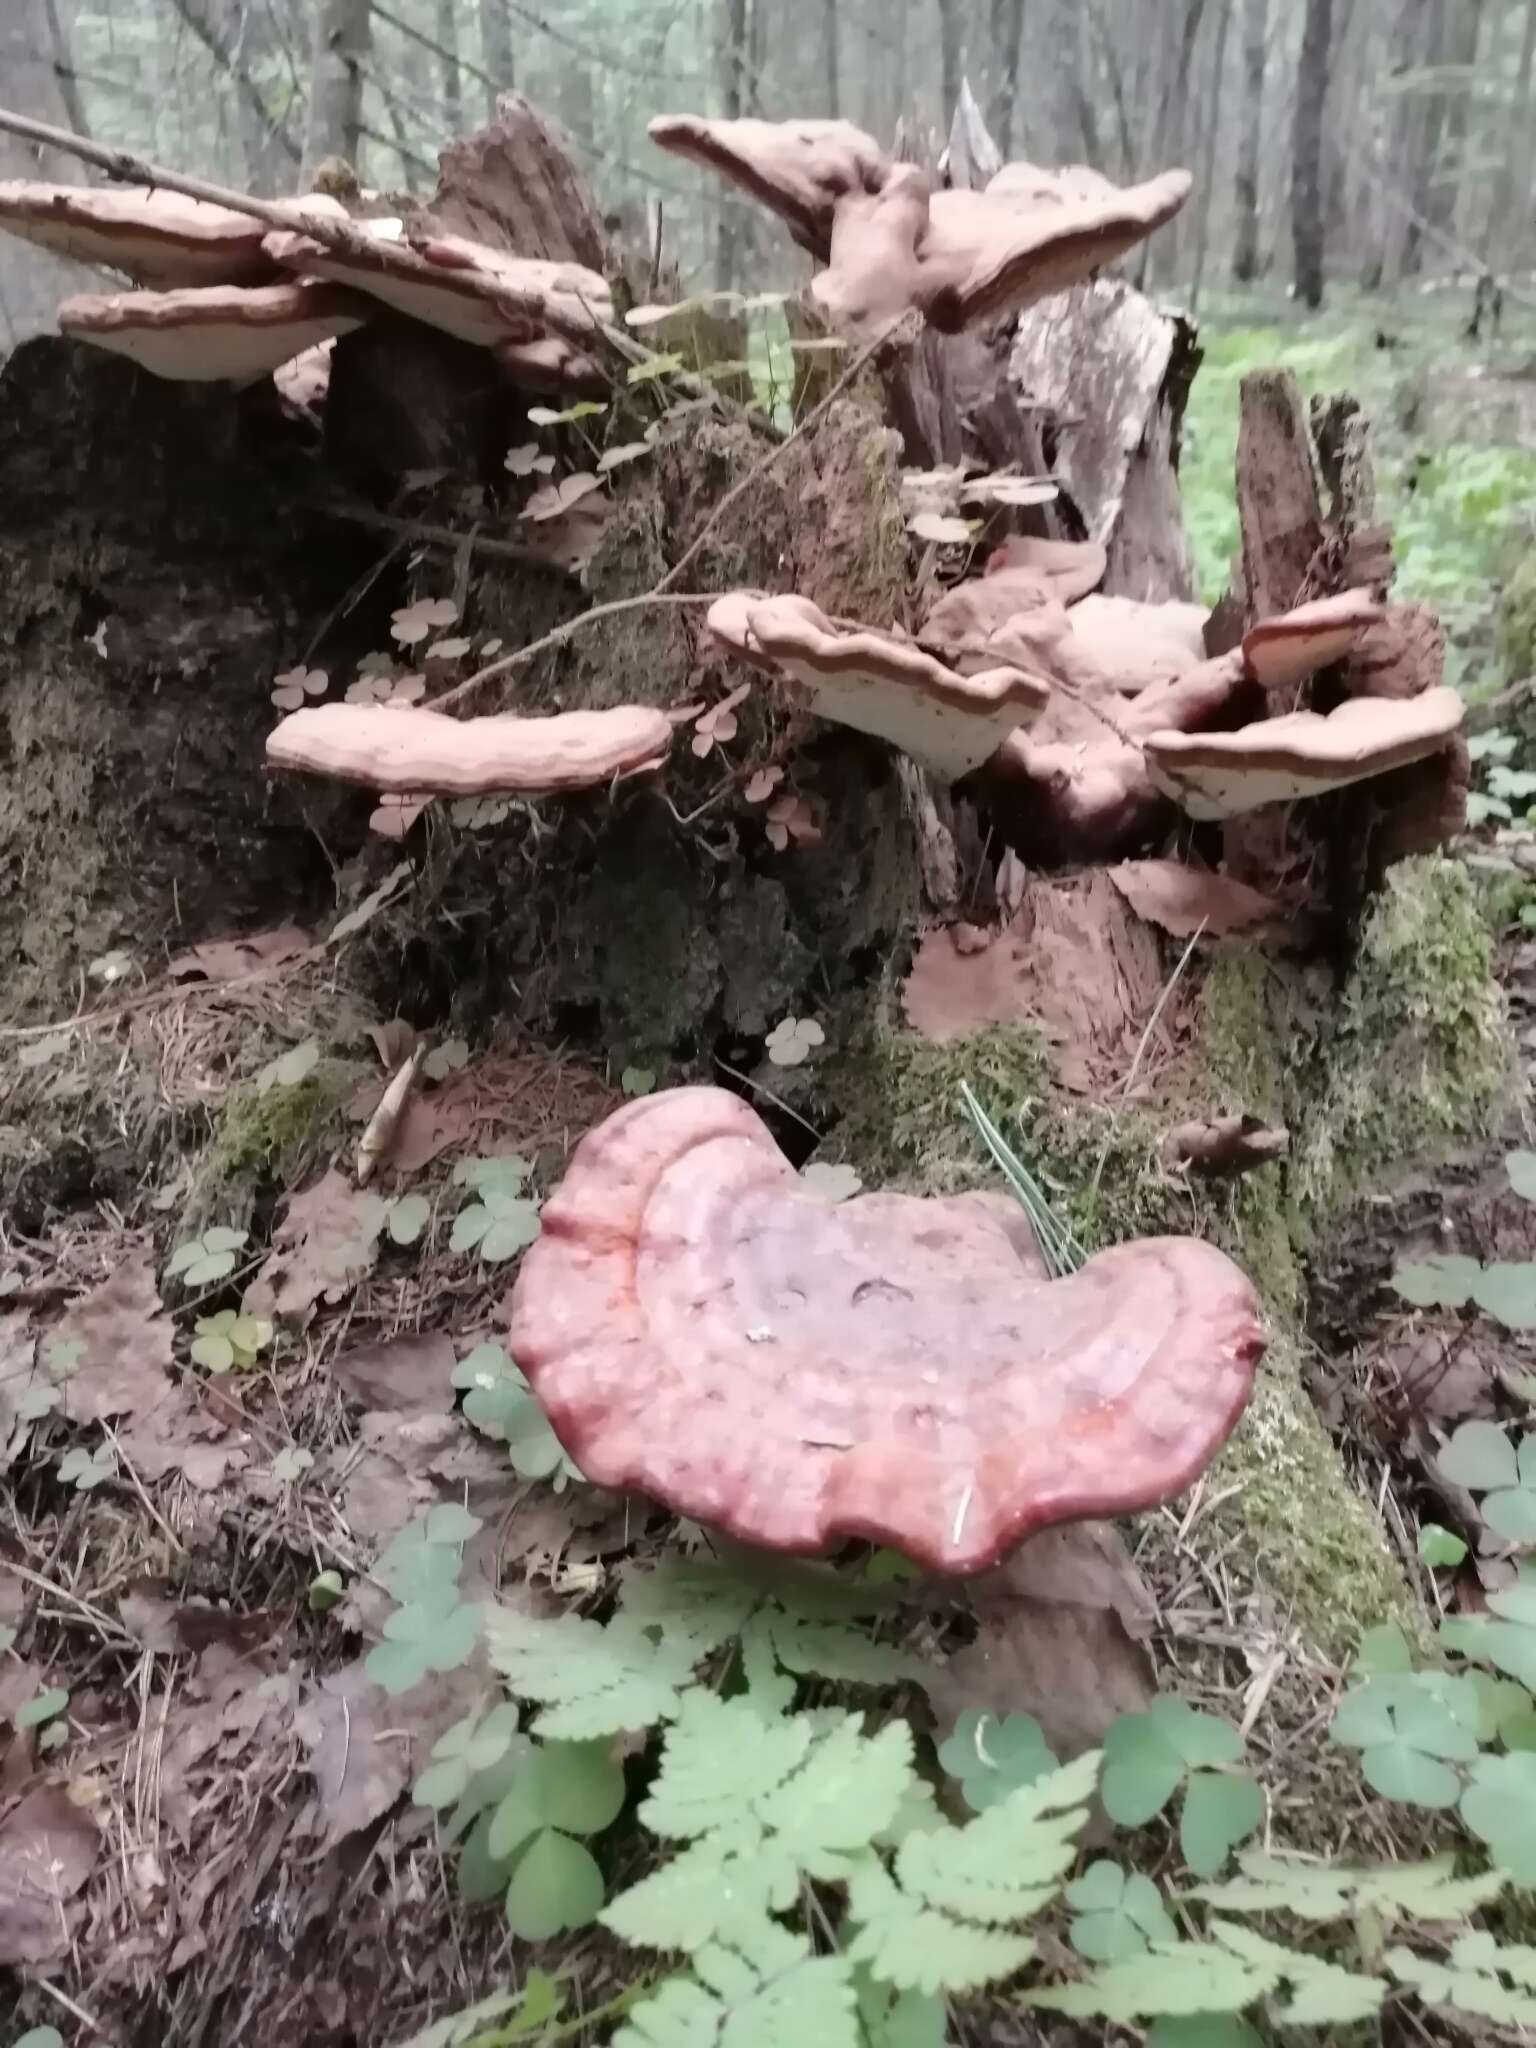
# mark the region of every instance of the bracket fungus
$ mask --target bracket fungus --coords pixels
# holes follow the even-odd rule
[[[63,300],[58,311],[59,330],[68,337],[123,355],[158,377],[176,381],[252,383],[319,345],[360,327],[371,315],[368,301],[337,286],[301,281],[247,287],[220,285],[160,292],[138,291],[107,295],[84,294]]]
[[[999,664],[977,675],[962,675],[908,640],[867,628],[832,621],[807,598],[791,595],[769,597],[737,592],[716,601],[706,617],[709,636],[721,651],[734,653],[764,673],[801,688],[814,714],[886,740],[946,780],[958,780],[990,758],[1010,733],[1039,714],[1050,695],[1047,683],[1016,668]]]
[[[589,788],[659,764],[670,748],[676,729],[663,711],[637,705],[533,717],[500,715],[461,720],[421,707],[337,703],[302,709],[283,719],[267,738],[266,759],[272,768],[309,772],[390,794],[435,795],[541,794]]]
[[[1144,742],[1148,769],[1154,784],[1171,796],[1190,817],[1205,821],[1230,819],[1271,804],[1320,795],[1423,761],[1446,750],[1462,727],[1465,709],[1459,691],[1443,685],[1410,699],[1352,697],[1326,715],[1303,711],[1245,726],[1234,732],[1155,732]]]
[[[114,269],[139,284],[159,289],[262,282],[272,277],[272,265],[262,251],[267,226],[247,215],[158,188],[99,189],[91,187],[15,181],[0,183],[0,228],[62,257]]]
[[[1047,1282],[1026,1267],[990,1205],[972,1199],[868,1194],[831,1208],[810,1195],[751,1106],[722,1090],[686,1087],[624,1107],[581,1140],[512,1292],[510,1346],[570,1454],[596,1484],[636,1490],[748,1544],[814,1554],[855,1538],[889,1545],[926,1567],[958,1574],[982,1571],[1043,1526],[1134,1511],[1175,1496],[1204,1470],[1244,1410],[1264,1343],[1252,1287],[1220,1250],[1194,1239],[1143,1240],[1097,1254],[1073,1277]]]
[[[726,120],[663,116],[650,123],[650,136],[661,148],[711,168],[777,214],[800,244],[824,265],[812,291],[835,317],[855,329],[880,325],[914,309],[941,331],[958,331],[1066,288],[1122,255],[1181,210],[1192,186],[1187,172],[1173,171],[1124,189],[1081,167],[1052,172],[1027,164],[1005,165],[983,190],[939,189],[921,166],[893,161],[868,134],[843,122]]]

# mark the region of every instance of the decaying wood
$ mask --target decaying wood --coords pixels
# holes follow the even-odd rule
[[[439,188],[422,213],[434,227],[519,256],[574,262],[604,274],[613,255],[592,190],[575,161],[570,142],[549,119],[519,94],[507,93],[497,100],[494,117],[476,133],[452,142],[441,152]]]
[[[1177,482],[1177,457],[1185,405],[1200,355],[1189,323],[1162,315],[1141,294],[1122,282],[1101,280],[1055,296],[1021,315],[1008,367],[1008,383],[1025,405],[1042,409],[1051,472],[1060,480],[1088,536],[1106,546],[1112,561],[1106,587],[1119,595],[1147,600],[1188,599],[1193,593],[1192,570]]]

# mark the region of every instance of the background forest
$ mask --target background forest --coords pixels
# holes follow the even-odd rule
[[[1315,305],[1327,278],[1382,288],[1444,270],[1513,272],[1531,261],[1536,0],[537,0],[9,0],[0,29],[0,71],[9,105],[264,195],[296,190],[326,155],[343,154],[370,184],[429,190],[438,149],[512,85],[560,117],[610,209],[634,237],[653,236],[661,210],[666,248],[689,286],[790,283],[789,244],[713,182],[653,158],[644,127],[657,111],[843,116],[881,137],[943,126],[968,78],[1004,156],[1088,164],[1123,182],[1176,163],[1197,173],[1196,197],[1182,218],[1146,248],[1144,282],[1194,298],[1216,281],[1290,280]],[[12,257],[0,272],[0,335],[10,343],[46,320],[56,292],[35,303]],[[0,176],[33,168],[25,145],[0,140]]]

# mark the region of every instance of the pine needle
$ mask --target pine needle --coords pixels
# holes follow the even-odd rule
[[[1071,1231],[1056,1214],[1044,1189],[1020,1158],[982,1104],[968,1082],[961,1083],[960,1100],[965,1111],[1025,1213],[1051,1276],[1059,1278],[1079,1269],[1087,1256]]]

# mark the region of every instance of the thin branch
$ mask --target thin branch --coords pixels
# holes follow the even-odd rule
[[[830,410],[911,317],[910,313],[887,325],[857,356],[831,390],[796,426],[721,499],[683,554],[649,592],[600,605],[563,624],[526,647],[485,667],[428,706],[440,712],[465,705],[484,685],[516,671],[540,655],[562,645],[577,632],[597,620],[655,604],[710,604],[715,596],[677,596],[675,588],[734,505],[774,470],[795,444]]]
[[[241,97],[276,144],[291,161],[297,163],[301,157],[301,149],[284,123],[272,113],[259,86],[241,57],[235,44],[205,12],[200,0],[171,0],[176,12],[193,34],[232,78]]]
[[[317,509],[325,516],[432,545],[458,550],[466,546],[486,557],[542,568],[554,575],[576,580],[579,573],[553,561],[545,554],[528,545],[486,537],[377,511],[367,506],[333,501],[321,503]]]

